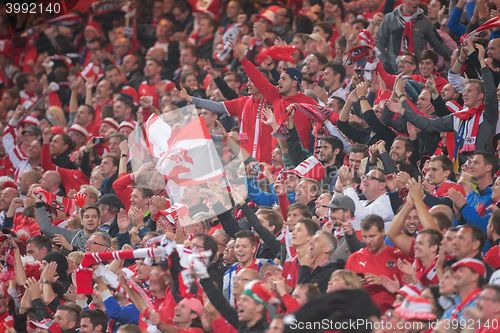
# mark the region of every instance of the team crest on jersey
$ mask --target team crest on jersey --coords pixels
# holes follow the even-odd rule
[[[396,266],[396,262],[394,261],[387,261],[386,263],[386,267],[391,268],[397,267]]]

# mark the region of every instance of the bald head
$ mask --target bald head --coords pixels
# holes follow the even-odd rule
[[[449,206],[441,204],[442,205],[437,205],[432,207],[429,211],[432,215],[436,214],[437,213],[442,213],[449,217],[452,221],[454,217],[454,213],[453,211]]]
[[[148,49],[146,56],[146,58],[152,58],[158,61],[158,62],[162,62],[166,57],[166,53],[164,49],[162,48],[156,47],[152,47]]]
[[[19,194],[18,190],[10,187],[6,187],[8,188],[3,189],[0,195],[0,211],[7,211],[13,199],[19,196]]]
[[[54,193],[58,191],[62,183],[62,180],[60,175],[57,171],[51,170],[45,172],[40,180],[40,184],[43,189],[49,192]]]

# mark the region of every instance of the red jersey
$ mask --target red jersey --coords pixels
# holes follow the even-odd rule
[[[295,257],[290,259],[286,260],[284,264],[283,263],[282,275],[286,280],[287,283],[290,287],[295,288],[297,284],[298,278],[298,274],[300,266],[300,263],[298,262],[298,258],[296,255]]]
[[[244,96],[239,98],[223,102],[228,113],[239,118],[240,134],[240,141],[241,147],[247,151],[254,158],[261,162],[271,163],[271,156],[274,145],[268,143],[273,142],[272,131],[271,127],[262,123],[262,111],[267,104],[261,99],[250,96]]]
[[[275,117],[278,122],[282,122],[287,117],[286,109],[289,105],[294,103],[317,104],[314,100],[303,94],[299,93],[293,96],[282,96],[276,87],[272,85],[260,71],[249,61],[244,57],[241,62],[241,63],[247,75],[262,94],[268,103],[272,104]],[[296,112],[294,116],[294,120],[297,132],[302,144],[306,149],[310,149],[310,139],[312,126],[309,118],[304,114],[300,112]]]
[[[465,196],[466,194],[464,188],[460,185],[448,180],[447,180],[440,185],[435,187],[431,194],[434,196],[439,197],[444,197],[448,196],[448,192],[450,189],[454,189],[458,191],[464,195]]]
[[[402,274],[397,267],[397,260],[405,257],[400,250],[387,245],[386,248],[377,254],[371,253],[366,247],[350,255],[346,263],[345,268],[357,273],[361,273],[365,275],[368,273],[380,276],[383,275],[393,279],[395,275],[401,283]],[[365,285],[365,287],[372,297],[373,300],[382,313],[391,308],[395,297],[381,285]]]
[[[436,268],[436,264],[437,256],[432,263],[427,269],[422,264],[419,259],[415,259],[413,266],[416,272],[418,283],[422,286],[426,287],[431,285],[435,285],[439,283],[439,279]]]

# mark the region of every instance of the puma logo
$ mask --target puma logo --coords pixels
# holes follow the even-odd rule
[[[364,267],[366,267],[367,262],[365,261],[360,261],[359,264]]]

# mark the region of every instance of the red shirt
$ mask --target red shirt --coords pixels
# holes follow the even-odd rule
[[[262,110],[267,104],[261,99],[250,96],[244,96],[239,98],[223,102],[224,105],[228,113],[239,118],[240,134],[240,143],[242,148],[259,161],[269,163],[271,163],[271,156],[274,145],[268,143],[273,142],[272,131],[271,127],[262,123]],[[257,138],[255,138],[256,130],[257,128],[258,132]],[[255,155],[253,153],[255,149]]]
[[[454,189],[458,191],[464,195],[465,196],[466,194],[464,188],[460,185],[448,180],[435,188],[431,194],[438,197],[444,197],[448,196],[448,192],[450,189]]]
[[[247,75],[269,103],[273,105],[273,109],[276,120],[280,123],[287,117],[286,108],[291,104],[296,103],[317,104],[314,100],[301,93],[299,93],[293,96],[282,96],[276,87],[272,85],[258,69],[249,61],[244,57],[241,62],[241,63]],[[294,120],[298,135],[301,140],[302,144],[306,149],[310,149],[310,139],[312,126],[309,118],[304,114],[300,112],[296,112],[294,116]]]
[[[500,251],[499,246],[498,244],[493,246],[487,251],[483,257],[483,261],[489,265],[495,270],[499,269],[500,267]]]
[[[383,275],[392,279],[396,276],[401,281],[402,275],[397,266],[397,260],[405,257],[400,250],[387,245],[386,248],[377,254],[372,253],[366,247],[350,255],[346,263],[345,268],[357,273],[361,273],[365,275],[369,273],[380,276]],[[395,297],[381,285],[365,285],[365,287],[372,297],[373,300],[382,313],[391,308]]]
[[[286,280],[287,283],[290,287],[295,288],[297,284],[300,265],[298,261],[298,257],[296,255],[296,257],[286,260],[283,266],[282,275]]]

